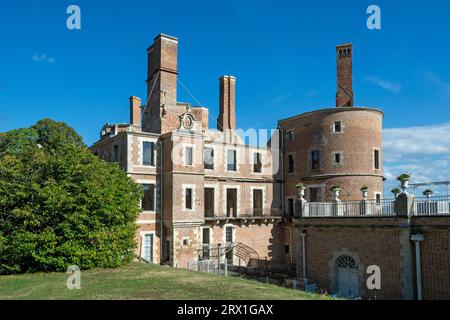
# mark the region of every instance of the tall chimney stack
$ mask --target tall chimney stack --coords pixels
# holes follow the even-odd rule
[[[236,129],[235,103],[235,87],[236,77],[226,75],[219,78],[220,89],[219,98],[219,115],[217,121],[217,129],[220,131],[224,131],[228,129]]]
[[[352,86],[352,54],[353,56],[352,43],[340,45],[336,47],[337,71],[337,86],[336,103],[336,107],[353,107],[354,101]]]
[[[131,96],[129,99],[130,103],[130,125],[135,125],[140,127],[141,125],[141,100],[140,98],[135,96]]]

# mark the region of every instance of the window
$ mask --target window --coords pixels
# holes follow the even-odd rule
[[[320,155],[319,151],[312,151],[311,154],[311,169],[314,170],[318,170],[320,167]]]
[[[341,154],[339,153],[334,153],[334,163],[337,164],[341,164]]]
[[[262,153],[254,153],[253,155],[254,159],[253,166],[253,172],[257,173],[261,173],[262,169],[261,154]]]
[[[189,238],[183,238],[182,241],[183,246],[189,246]]]
[[[155,211],[155,185],[153,184],[143,184],[144,193],[144,197],[142,201],[142,209],[145,211]]]
[[[350,57],[351,55],[351,49],[347,49],[347,56]]]
[[[313,188],[309,188],[309,202],[319,202],[319,188],[315,188],[311,187]]]
[[[237,170],[236,163],[236,150],[228,150],[227,153],[227,170],[230,171],[235,171]]]
[[[290,249],[289,245],[285,245],[284,248],[284,252],[285,254],[289,254],[290,250]]]
[[[215,202],[214,195],[214,188],[205,188],[204,191],[204,195],[205,199],[204,203],[205,213],[205,217],[213,217],[214,215],[214,200]]]
[[[334,133],[341,133],[342,131],[342,125],[341,121],[335,121],[334,123],[334,127],[333,129]]]
[[[381,194],[380,193],[376,193],[375,195],[376,199],[376,203],[379,204],[381,204]]]
[[[204,152],[204,169],[213,170],[214,168],[214,149],[205,147]]]
[[[254,189],[253,192],[253,214],[256,215],[262,215],[263,203],[263,190]]]
[[[342,58],[342,50],[339,50],[339,58]]]
[[[294,159],[293,155],[288,155],[288,173],[293,173],[294,171]]]
[[[189,146],[186,146],[185,149],[185,164],[188,165],[192,165],[193,163],[193,147]]]
[[[119,147],[118,145],[114,145],[113,148],[112,161],[114,162],[118,162],[119,160]]]
[[[379,169],[380,169],[379,151],[378,149],[375,149],[374,152],[374,168],[378,170]]]
[[[148,166],[154,166],[154,142],[143,142],[143,165]]]
[[[193,208],[193,203],[192,199],[193,195],[193,189],[191,188],[186,188],[185,191],[185,209],[190,210],[194,209]]]
[[[230,188],[225,190],[227,191],[226,194],[226,216],[231,217],[236,217],[237,215],[237,189],[232,189]]]

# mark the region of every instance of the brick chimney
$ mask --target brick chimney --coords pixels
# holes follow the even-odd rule
[[[236,77],[226,75],[219,78],[220,87],[219,100],[219,115],[217,121],[217,130],[223,131],[229,129],[236,129],[235,103],[235,87]]]
[[[354,99],[352,87],[352,54],[353,56],[352,44],[344,44],[336,47],[337,71],[337,86],[336,103],[336,107],[352,107],[354,103]]]
[[[148,104],[143,115],[142,124],[142,130],[145,132],[152,132],[162,134],[177,129],[179,125],[178,115],[184,111],[177,106],[178,47],[178,38],[169,35],[159,34],[154,40],[152,45],[148,49],[148,68],[147,89],[147,98]]]
[[[130,125],[135,125],[140,127],[141,125],[141,100],[140,98],[135,96],[131,96],[129,99],[130,103]]]

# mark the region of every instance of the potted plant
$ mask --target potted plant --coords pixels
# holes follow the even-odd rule
[[[367,200],[368,196],[368,190],[369,190],[367,186],[363,186],[361,189],[362,194],[363,196],[363,200]]]
[[[393,193],[393,194],[395,198],[401,193],[401,190],[399,188],[395,188],[390,191]]]
[[[401,175],[397,177],[397,180],[400,181],[401,185],[401,189],[403,190],[403,193],[406,193],[406,190],[409,186],[409,181],[411,177],[412,176],[408,173],[402,173]]]
[[[303,199],[305,191],[306,188],[304,184],[300,182],[301,183],[298,183],[295,187],[297,190],[299,194],[299,198],[302,199]]]
[[[341,189],[339,185],[333,185],[330,189],[334,194],[335,200],[338,201],[339,193]]]
[[[433,193],[433,191],[429,189],[427,189],[423,192],[424,193],[422,194],[428,198],[430,198]]]

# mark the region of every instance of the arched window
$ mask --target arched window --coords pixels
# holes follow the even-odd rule
[[[341,256],[337,261],[337,267],[339,268],[354,269],[358,269],[358,267],[354,259],[349,256]]]
[[[351,49],[348,49],[347,56],[350,57],[351,55]]]

